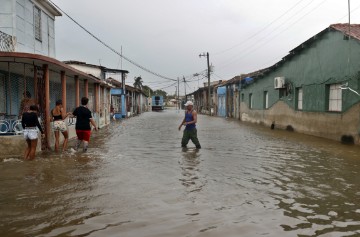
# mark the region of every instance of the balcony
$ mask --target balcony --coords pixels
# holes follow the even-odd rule
[[[15,50],[15,41],[16,43],[15,37],[12,37],[12,36],[5,33],[1,31],[0,32],[0,51],[7,52],[14,52]]]

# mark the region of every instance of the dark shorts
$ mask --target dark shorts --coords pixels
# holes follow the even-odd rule
[[[89,142],[90,140],[91,130],[76,130],[76,135],[77,133],[78,140],[83,140]]]

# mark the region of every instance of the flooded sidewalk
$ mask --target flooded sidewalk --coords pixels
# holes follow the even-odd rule
[[[2,237],[16,236],[107,236],[136,237],[149,236],[153,237],[170,236],[243,236],[276,236],[360,236],[360,148],[356,146],[346,146],[336,142],[284,131],[246,124],[234,120],[198,115],[198,136],[202,149],[196,150],[190,140],[188,151],[183,151],[180,145],[182,134],[177,128],[184,116],[184,111],[166,110],[162,112],[149,112],[133,118],[114,122],[92,136],[88,152],[75,152],[70,149],[64,153],[47,152],[38,155],[35,161],[26,162],[17,158],[8,158],[0,162],[0,232]]]

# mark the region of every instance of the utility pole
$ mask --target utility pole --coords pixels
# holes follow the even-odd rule
[[[211,95],[210,92],[210,67],[209,58],[209,54],[208,51],[205,55],[205,53],[199,54],[200,59],[201,57],[205,57],[206,55],[207,59],[207,65],[208,71],[207,69],[208,79],[208,106],[210,116],[211,114],[211,107],[212,105],[210,95]]]
[[[184,86],[185,96],[185,101],[187,101],[186,92],[186,83],[184,75],[183,77]]]
[[[178,107],[177,103],[178,105],[177,92],[177,86],[175,86],[175,95],[176,105],[176,109],[178,113]]]
[[[197,79],[198,83],[198,90],[200,88],[199,83],[200,78],[199,80],[199,78],[200,74],[196,73],[192,75],[195,77],[196,76],[198,80]]]
[[[178,86],[177,87],[178,91],[177,95],[178,99],[178,105],[180,111],[181,108],[180,104],[181,104],[179,101],[179,77],[177,78],[178,80]]]

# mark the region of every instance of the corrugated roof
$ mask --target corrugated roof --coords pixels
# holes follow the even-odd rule
[[[283,59],[271,66],[267,68],[262,69],[252,72],[244,74],[239,75],[241,76],[236,76],[224,83],[227,84],[233,84],[245,79],[246,77],[250,77],[255,79],[263,76],[272,71],[278,67],[287,60],[297,54],[297,53],[305,48],[307,44],[310,44],[316,40],[323,34],[329,31],[329,29],[339,31],[345,35],[360,41],[360,24],[350,24],[350,34],[349,31],[349,24],[347,23],[335,23],[337,24],[332,24],[328,27],[324,29],[324,30],[313,36],[295,48],[290,51],[288,55],[284,56]]]
[[[334,24],[330,25],[330,27],[343,33],[348,36],[349,36],[358,40],[360,40],[360,24],[350,24],[350,28],[348,23],[343,24],[337,23],[339,24]],[[350,34],[349,32],[350,29]]]

